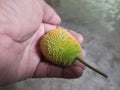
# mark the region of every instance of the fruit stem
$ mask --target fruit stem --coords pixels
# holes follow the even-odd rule
[[[103,77],[108,78],[108,76],[104,73],[93,67],[87,63],[79,57],[75,59],[79,60],[82,64],[83,64],[89,68],[103,76]]]

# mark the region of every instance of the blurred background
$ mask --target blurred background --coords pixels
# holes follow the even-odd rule
[[[61,27],[62,26],[66,28],[71,29],[77,32],[82,34],[84,38],[83,48],[86,50],[87,54],[86,58],[85,58],[87,62],[96,67],[102,71],[107,73],[109,77],[108,79],[104,78],[96,73],[87,68],[84,72],[83,76],[80,78],[71,80],[63,79],[59,79],[55,78],[51,79],[37,79],[27,80],[11,85],[1,88],[0,89],[1,90],[120,90],[120,0],[46,0],[56,11],[60,16],[62,19]]]

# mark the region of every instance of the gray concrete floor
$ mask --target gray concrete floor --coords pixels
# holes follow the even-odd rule
[[[60,2],[56,4],[53,4],[55,0],[52,0],[51,4],[59,14],[61,16],[62,20],[62,21],[61,25],[67,28],[74,30],[79,33],[81,33],[84,37],[84,41],[83,46],[87,53],[86,60],[88,62],[92,65],[107,73],[109,77],[108,80],[104,78],[87,68],[84,73],[82,77],[74,80],[61,79],[53,78],[55,79],[48,78],[50,79],[33,79],[20,82],[6,87],[0,88],[0,90],[120,90],[120,25],[119,27],[120,19],[120,1],[118,0],[57,0]]]

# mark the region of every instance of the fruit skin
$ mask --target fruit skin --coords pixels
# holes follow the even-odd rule
[[[81,55],[81,50],[82,52],[80,44],[71,34],[66,31],[68,30],[58,29],[54,29],[50,31],[41,38],[40,44],[40,48],[42,53],[45,57],[47,59],[51,62],[57,65],[63,66],[67,67],[65,66],[70,66],[76,62],[78,60],[83,64],[94,71],[98,73],[106,78],[108,78],[108,76],[104,73],[93,67],[87,63],[83,60],[82,59],[80,55]]]
[[[40,49],[42,53],[45,57],[46,59],[55,64],[62,66],[70,66],[75,63],[77,57],[80,57],[82,49],[81,51],[81,48],[80,43],[68,32],[66,31],[68,30],[60,29],[54,29],[50,31],[47,34],[43,35],[43,36],[40,41]]]

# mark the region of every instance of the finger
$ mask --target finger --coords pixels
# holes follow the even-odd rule
[[[83,48],[82,50],[81,57],[84,58],[85,58],[86,54],[86,52]]]
[[[52,10],[54,9],[52,8],[47,4],[45,4],[44,9],[43,19],[43,23],[51,24],[55,25],[60,23],[61,21],[60,17],[59,17],[55,11],[56,10]]]
[[[80,67],[81,67],[82,71],[83,69],[84,71],[86,66],[79,61],[76,61],[75,66]]]
[[[68,30],[68,32],[72,34],[80,43],[83,43],[83,39],[84,40],[82,35],[78,33],[74,32],[76,31]]]
[[[77,64],[77,63],[74,65],[70,67],[65,68],[57,66],[52,64],[48,64],[48,63],[43,62],[39,64],[33,77],[36,78],[50,77],[65,78],[77,78],[81,76],[83,72],[84,68],[79,64],[81,63]]]
[[[45,33],[46,33],[51,30],[57,28],[57,25],[45,24],[44,25],[45,29]]]
[[[62,68],[55,65],[49,64],[50,63],[40,62],[33,77],[35,78],[39,78],[52,77],[61,77],[62,69]]]
[[[65,78],[72,79],[81,77],[83,73],[83,69],[81,67],[80,62],[79,65],[80,65],[79,67],[77,62],[76,64],[71,67],[65,68],[64,67],[62,77]]]

